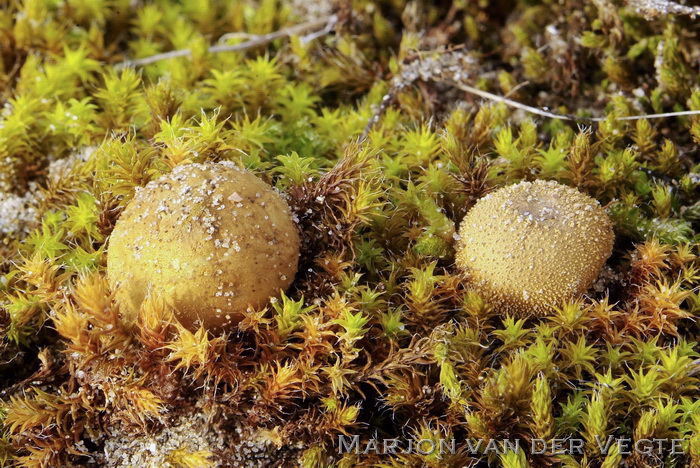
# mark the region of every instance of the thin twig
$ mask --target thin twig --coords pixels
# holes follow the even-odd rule
[[[377,124],[382,116],[386,111],[393,103],[398,93],[397,90],[392,88],[387,94],[383,96],[382,100],[379,106],[367,123],[360,137],[360,140],[365,140],[374,126]]]
[[[325,35],[330,34],[333,30],[337,21],[337,17],[338,16],[334,15],[329,18],[325,28],[308,34],[302,37],[301,40],[302,44],[307,44],[312,41]]]
[[[526,111],[541,116],[561,120],[572,121],[595,122],[605,120],[598,118],[591,118],[579,117],[568,114],[557,114],[538,108],[526,105],[498,95],[472,87],[462,83],[450,82],[450,84],[462,90],[474,95],[497,102],[503,103],[508,106]]]
[[[460,83],[450,82],[453,86],[469,93],[497,102],[499,102],[511,107],[523,110],[530,113],[554,119],[587,123],[600,122],[606,121],[607,117],[595,117],[591,118],[575,116],[570,114],[562,114],[554,113],[538,108],[526,105],[510,99]],[[655,114],[615,117],[615,120],[626,121],[648,119],[655,119],[680,116],[696,115],[700,115],[700,111],[681,111],[677,112],[672,112]]]
[[[616,120],[633,120],[654,119],[681,116],[700,115],[700,111],[681,111],[664,113],[644,115],[637,115],[631,116],[617,117]],[[606,119],[597,119],[601,121]]]
[[[250,40],[237,44],[230,45],[224,44],[215,45],[208,48],[208,52],[213,54],[216,53],[242,51],[265,45],[277,39],[293,36],[317,29],[322,28],[313,38],[319,37],[332,31],[337,19],[336,14],[329,17],[304,23],[279,30],[268,34],[253,36]],[[143,66],[151,64],[160,61],[174,58],[190,56],[192,51],[189,49],[179,49],[139,59],[122,62],[118,67]]]
[[[515,86],[508,91],[504,97],[509,99],[509,96],[513,95],[518,91],[524,87],[529,85],[531,83],[528,81],[524,81]]]

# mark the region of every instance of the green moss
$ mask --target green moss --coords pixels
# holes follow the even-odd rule
[[[691,17],[640,11],[622,2],[454,2],[449,9],[436,2],[377,1],[338,2],[232,1],[25,0],[9,3],[0,9],[0,87],[5,105],[0,117],[0,382],[2,388],[0,462],[20,466],[81,466],[127,440],[170,431],[175,419],[206,413],[229,449],[183,445],[152,462],[163,465],[200,465],[233,458],[240,448],[236,427],[260,430],[289,465],[298,457],[303,466],[464,466],[478,459],[505,466],[655,464],[700,463],[700,414],[697,365],[700,198],[696,145],[700,142],[700,116],[626,121],[623,116],[700,109],[698,42]],[[183,329],[155,290],[135,322],[123,319],[105,282],[106,246],[117,218],[139,188],[183,163],[231,160],[249,169],[285,194],[298,222],[302,246],[301,269],[287,295],[267,307],[248,311],[239,326],[222,336]],[[615,248],[602,277],[584,300],[565,304],[546,317],[523,320],[498,315],[488,300],[471,291],[454,267],[454,229],[477,199],[511,182],[550,179],[578,188],[607,206],[616,234]],[[386,438],[484,441],[479,453],[428,454],[337,453],[338,434]],[[485,443],[537,437],[584,438],[585,454],[484,453]],[[684,439],[685,455],[600,453],[595,436]],[[304,38],[311,30],[234,52],[208,53],[209,45],[234,43],[336,13],[335,33]],[[450,83],[460,82],[549,111],[605,119],[592,124],[550,119],[465,95]],[[138,67],[123,63],[180,48],[191,53]],[[10,217],[22,199],[19,220]]]

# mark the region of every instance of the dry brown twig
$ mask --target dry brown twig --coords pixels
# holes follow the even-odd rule
[[[262,35],[251,35],[249,40],[238,44],[220,44],[209,47],[208,52],[213,54],[217,53],[242,51],[265,45],[277,39],[288,37],[305,33],[310,31],[314,31],[302,38],[302,42],[309,42],[331,32],[335,26],[337,19],[337,15],[333,15],[324,18],[303,23],[266,34]],[[180,49],[158,54],[143,58],[134,60],[128,60],[116,65],[119,68],[145,66],[156,62],[174,58],[191,56],[191,49]]]
[[[338,20],[336,14],[328,17],[303,23],[263,35],[240,35],[233,33],[223,36],[222,39],[232,37],[251,37],[247,41],[237,44],[219,44],[212,46],[208,49],[208,53],[216,53],[242,51],[265,45],[277,39],[296,35],[315,30],[302,38],[302,42],[309,42],[330,33],[334,28]],[[585,123],[593,123],[605,121],[602,117],[587,118],[568,114],[557,114],[540,108],[529,106],[502,96],[478,89],[460,82],[440,80],[438,76],[435,81],[442,81],[471,94],[537,115],[548,118]],[[700,8],[694,7],[688,7],[663,0],[638,0],[629,2],[641,12],[660,14],[664,13],[695,15],[700,13]],[[393,102],[397,93],[422,77],[419,73],[407,82],[401,82],[393,87],[384,97],[381,104],[364,129],[361,139],[365,138],[387,109]],[[191,49],[180,49],[118,64],[117,68],[143,66],[164,60],[192,55]],[[690,115],[700,115],[700,111],[682,111],[666,113],[619,117],[615,120],[631,120],[654,119]]]

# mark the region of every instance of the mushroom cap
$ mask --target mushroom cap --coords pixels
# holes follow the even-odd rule
[[[200,323],[207,329],[217,329],[241,321],[243,312],[250,306],[256,308],[266,305],[269,299],[289,287],[297,270],[300,245],[297,229],[286,203],[270,185],[230,162],[182,165],[139,190],[120,216],[109,240],[107,274],[122,313],[134,319],[150,290],[157,291],[174,310],[176,316],[183,326],[193,330]]]
[[[570,187],[551,181],[523,182],[500,189],[480,199],[461,222],[456,250],[456,263],[467,275],[473,288],[484,295],[499,311],[521,316],[546,314],[563,302],[583,294],[591,287],[611,253],[614,239],[611,222],[605,211],[596,200]]]

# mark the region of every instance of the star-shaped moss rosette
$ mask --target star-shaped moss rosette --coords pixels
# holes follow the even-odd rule
[[[229,163],[179,165],[172,172],[149,184],[136,194],[119,219],[111,236],[108,252],[108,275],[118,302],[127,316],[134,316],[151,289],[157,292],[176,312],[176,316],[185,327],[192,328],[200,322],[208,329],[238,322],[246,308],[264,306],[271,297],[288,288],[296,273],[299,254],[299,236],[285,201],[267,184],[252,174]]]
[[[523,182],[503,188],[480,199],[464,218],[460,227],[456,258],[457,265],[468,275],[472,287],[483,294],[502,312],[518,315],[544,315],[563,302],[585,293],[592,285],[611,253],[614,239],[611,223],[606,213],[597,201],[573,188],[551,181]]]

